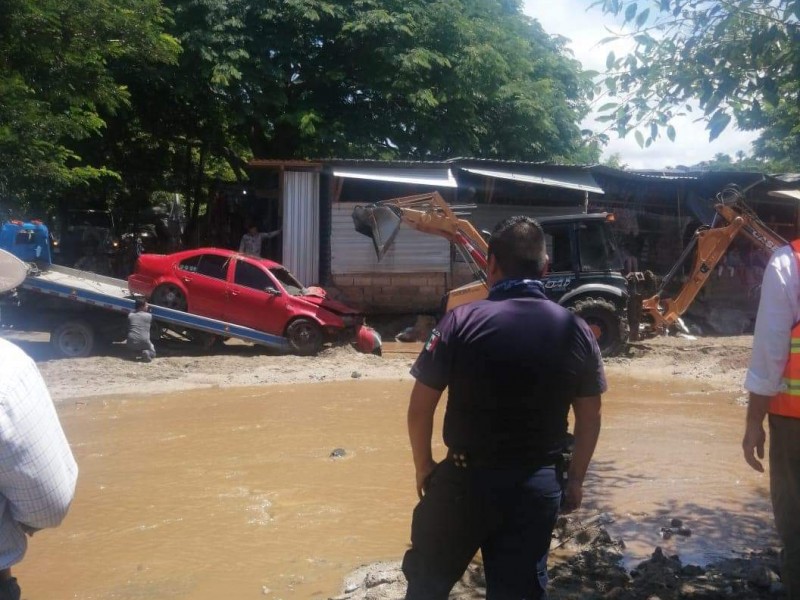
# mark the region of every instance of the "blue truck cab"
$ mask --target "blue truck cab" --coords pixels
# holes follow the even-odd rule
[[[47,228],[41,221],[35,220],[28,222],[14,220],[3,223],[0,229],[0,248],[9,252],[25,262],[33,262],[44,265],[51,265],[51,257],[49,233]]]

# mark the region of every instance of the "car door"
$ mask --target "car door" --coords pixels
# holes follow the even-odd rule
[[[177,275],[187,290],[187,297],[190,311],[200,315],[222,320],[224,316],[227,296],[227,276],[230,261],[230,257],[216,254],[206,253],[186,258],[177,265]]]
[[[228,301],[226,307],[225,320],[276,335],[282,335],[284,326],[288,318],[285,292],[271,276],[266,268],[257,262],[239,256],[235,261],[233,276],[228,288]]]

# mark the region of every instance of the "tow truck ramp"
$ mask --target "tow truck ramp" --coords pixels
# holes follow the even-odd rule
[[[77,302],[87,305],[126,314],[133,311],[135,307],[135,301],[124,280],[117,279],[56,265],[50,265],[46,271],[33,272],[20,284],[22,289]],[[228,338],[236,338],[284,352],[289,351],[289,344],[286,338],[234,324],[150,304],[150,312],[155,320],[178,329],[187,329],[196,330]]]

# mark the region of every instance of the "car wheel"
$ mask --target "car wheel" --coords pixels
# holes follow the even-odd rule
[[[188,309],[188,303],[184,294],[180,288],[173,284],[162,284],[155,289],[150,300],[152,304],[175,310],[186,312]]]
[[[298,318],[290,323],[286,330],[285,336],[288,340],[291,348],[294,353],[305,356],[315,354],[321,349],[323,342],[323,334],[319,325],[309,319],[303,318]]]
[[[589,297],[579,300],[567,308],[584,319],[596,338],[601,352],[604,357],[613,356],[619,353],[625,345],[628,336],[627,323],[613,302],[606,299]]]
[[[50,338],[50,344],[53,349],[58,355],[69,358],[81,358],[90,356],[95,344],[95,334],[93,328],[87,322],[80,320],[73,320],[64,322],[58,325],[51,331]]]

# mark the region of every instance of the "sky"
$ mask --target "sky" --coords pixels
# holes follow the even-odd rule
[[[703,122],[695,122],[689,118],[680,118],[673,121],[677,135],[674,143],[663,135],[648,148],[640,148],[631,134],[620,140],[612,131],[610,142],[603,151],[603,160],[614,154],[619,154],[622,164],[634,169],[660,169],[682,165],[692,165],[704,160],[710,160],[718,153],[728,154],[733,158],[739,149],[750,155],[752,142],[758,133],[737,131],[732,124],[713,142],[708,142],[708,135]],[[620,26],[610,17],[603,14],[600,8],[587,9],[593,0],[525,0],[523,11],[528,15],[537,19],[548,33],[561,35],[571,40],[568,45],[574,53],[574,57],[588,70],[605,71],[605,58],[612,48],[618,56],[627,52],[624,46],[598,45],[599,40],[609,36],[609,30],[618,31]],[[589,120],[582,126],[597,131],[603,128]]]

